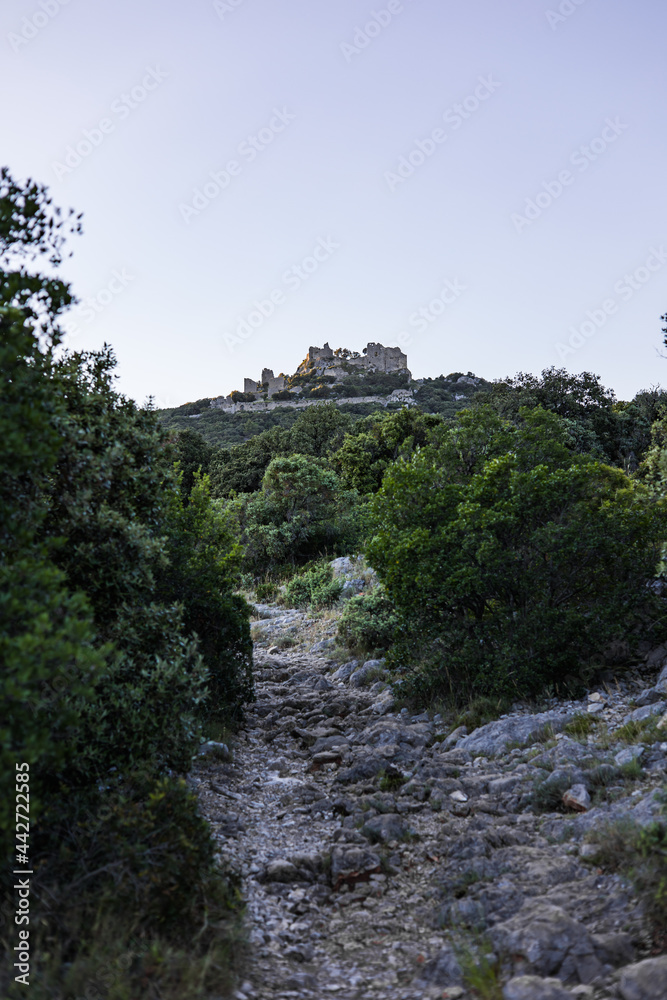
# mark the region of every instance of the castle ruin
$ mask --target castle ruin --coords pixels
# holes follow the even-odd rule
[[[297,368],[296,375],[309,375],[333,377],[338,383],[354,374],[354,369],[360,369],[360,374],[364,372],[401,373],[410,378],[411,374],[407,367],[407,355],[398,347],[384,347],[381,343],[369,342],[361,354],[344,348],[333,351],[327,342],[322,348],[310,346],[306,357]],[[244,378],[243,394],[249,395],[266,393],[268,399],[289,387],[289,378],[282,374],[275,376],[273,370],[264,367],[259,380]],[[225,398],[227,402],[232,403],[231,395]],[[295,391],[300,394],[301,389],[297,387]]]

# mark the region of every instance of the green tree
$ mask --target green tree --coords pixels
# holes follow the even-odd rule
[[[189,497],[192,490],[197,472],[208,473],[211,463],[219,449],[205,441],[201,434],[193,430],[188,429],[178,432],[176,439],[176,453],[182,475],[181,482],[181,490],[184,497]]]
[[[615,637],[627,638],[639,623],[648,633],[657,600],[645,583],[654,574],[667,524],[665,504],[652,502],[645,489],[618,470],[575,453],[567,423],[541,408],[520,411],[518,424],[503,421],[491,410],[462,415],[462,426],[451,430],[441,443],[389,468],[373,505],[374,531],[366,552],[403,619],[403,646],[395,652],[398,661],[422,656],[423,670],[408,673],[407,686],[424,696],[445,695],[461,701],[472,693],[526,695],[541,692],[546,685],[582,682],[605,645]]]
[[[298,564],[335,550],[347,549],[358,541],[363,523],[363,514],[358,495],[355,491],[345,489],[336,472],[322,459],[301,455],[274,458],[267,469],[262,482],[262,489],[255,494],[242,496],[231,502],[230,507],[240,522],[247,566],[258,572],[287,563]]]
[[[415,408],[404,407],[396,413],[384,414],[374,414],[357,422],[352,431],[347,433],[340,447],[335,453],[334,463],[341,472],[347,484],[361,493],[372,493],[379,489],[385,470],[400,457],[408,456],[415,448],[423,446],[430,438],[431,432],[442,425],[442,418],[424,413]]]

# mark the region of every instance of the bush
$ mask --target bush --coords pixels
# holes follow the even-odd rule
[[[281,601],[289,607],[310,607],[317,610],[334,605],[340,597],[343,586],[342,581],[333,578],[333,571],[328,564],[313,567],[297,575],[285,586]]]
[[[261,491],[254,495],[246,495],[229,502],[228,509],[233,510],[240,523],[245,551],[245,564],[249,570],[265,571],[287,563],[298,565],[331,551],[349,551],[358,539],[363,528],[363,508],[356,492],[344,488],[338,476],[324,460],[298,454],[273,459],[264,475]]]
[[[30,860],[35,871],[30,942],[44,941],[44,964],[60,955],[64,964],[41,995],[61,999],[63,975],[100,945],[100,927],[113,925],[116,943],[122,948],[137,926],[159,945],[180,936],[195,954],[209,934],[208,916],[220,917],[236,905],[231,881],[213,872],[213,843],[193,797],[173,775],[187,773],[200,740],[207,701],[233,712],[249,692],[250,646],[247,607],[234,593],[240,554],[229,519],[213,507],[205,480],[195,475],[190,501],[181,492],[173,447],[150,409],[141,409],[115,392],[112,350],[56,356],[59,314],[72,300],[66,285],[25,271],[19,261],[31,252],[49,252],[52,264],[59,262],[61,224],[43,189],[30,185],[20,189],[3,170],[0,176],[0,371],[5,404],[0,411],[0,645],[3,718],[0,725],[4,814],[13,798],[15,763],[29,767],[31,799]],[[124,995],[165,995],[145,982]],[[9,855],[11,823],[4,822],[2,846]]]
[[[519,697],[539,694],[548,686],[581,687],[609,641],[651,629],[662,613],[662,603],[645,584],[654,574],[667,525],[666,504],[652,501],[646,490],[619,471],[574,452],[569,431],[561,419],[543,410],[522,410],[520,425],[504,423],[494,412],[482,408],[460,415],[460,425],[447,432],[439,443],[390,468],[373,503],[374,533],[366,552],[405,624],[393,660],[403,666],[405,690],[426,699],[442,696],[463,700],[473,694]],[[422,670],[412,671],[416,651],[424,661]]]
[[[667,930],[667,827],[664,822],[655,822],[643,828],[627,820],[621,820],[595,832],[595,841],[601,847],[595,862],[605,869],[622,873],[631,880],[638,895],[656,943],[663,944]]]
[[[369,594],[352,597],[346,604],[338,626],[338,637],[354,655],[363,655],[386,652],[390,647],[395,637],[399,622],[399,618],[393,605],[382,591],[376,590]]]

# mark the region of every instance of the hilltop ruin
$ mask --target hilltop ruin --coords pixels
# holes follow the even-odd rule
[[[381,343],[369,342],[361,354],[344,348],[332,350],[327,342],[322,348],[311,346],[305,359],[301,362],[293,376],[279,375],[275,377],[272,369],[264,368],[258,381],[245,377],[244,382],[243,394],[264,394],[270,398],[281,392],[291,389],[298,391],[291,383],[299,376],[325,377],[329,383],[336,384],[355,374],[372,373],[395,373],[404,374],[408,380],[412,376],[407,366],[407,355],[397,347],[384,347]],[[234,394],[224,398],[225,402],[234,403]]]

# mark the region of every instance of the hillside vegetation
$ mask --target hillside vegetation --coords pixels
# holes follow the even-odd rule
[[[379,656],[402,703],[473,723],[523,698],[578,696],[612,663],[619,669],[667,638],[663,553],[667,536],[667,393],[654,387],[623,403],[592,374],[552,369],[487,383],[459,373],[422,381],[410,407],[340,407],[331,398],[301,411],[284,408],[263,414],[224,414],[202,401],[171,412],[138,407],[115,390],[113,350],[73,353],[62,350],[59,320],[74,299],[68,285],[50,274],[62,261],[64,237],[79,231],[79,219],[53,209],[46,189],[31,182],[21,186],[4,170],[0,178],[0,369],[4,383],[0,424],[0,655],[2,659],[2,842],[7,866],[31,864],[31,994],[39,1000],[101,995],[169,1000],[221,996],[231,987],[241,959],[239,881],[219,855],[220,840],[199,810],[191,769],[204,752],[230,755],[221,738],[233,737],[253,699],[251,605],[270,601],[305,619],[308,611],[334,608],[340,656]],[[14,830],[15,772],[30,776],[30,831],[18,848]],[[333,558],[361,556],[362,585],[348,587],[333,573]],[[4,886],[2,949],[12,954],[14,899],[11,880]],[[23,987],[5,974],[2,995],[19,996]]]

